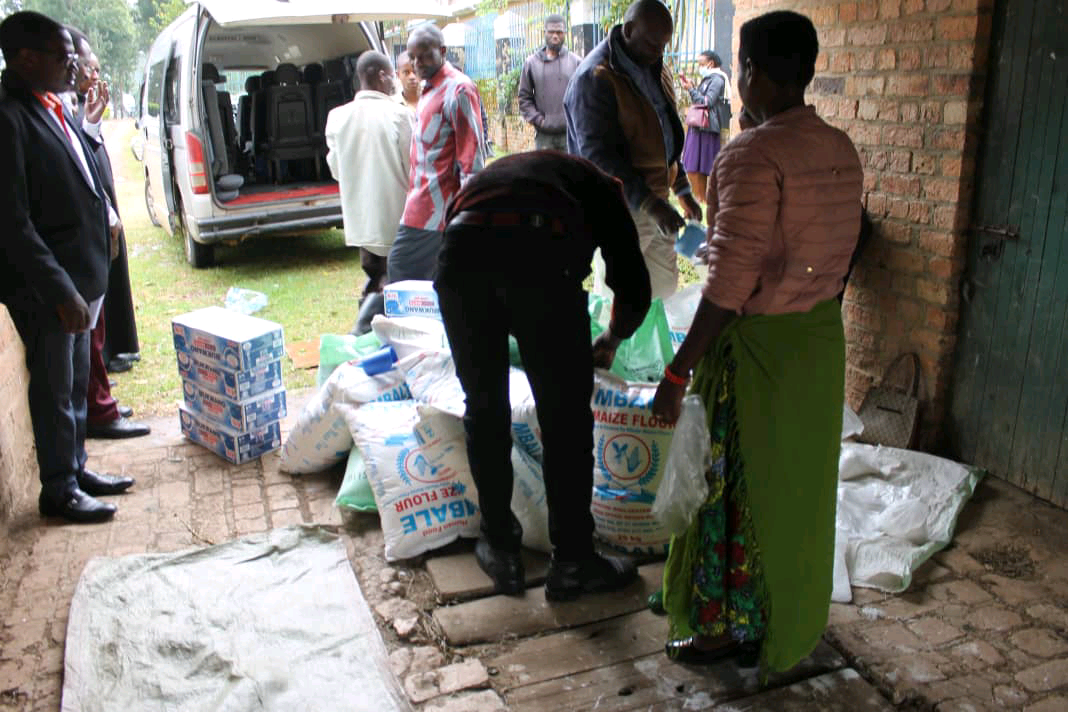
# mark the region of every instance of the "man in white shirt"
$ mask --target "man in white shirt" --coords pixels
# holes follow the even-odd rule
[[[339,181],[346,245],[360,247],[362,265],[368,280],[362,295],[360,312],[353,334],[361,334],[369,332],[371,316],[381,312],[381,292],[387,269],[387,260],[403,210],[409,185],[410,164],[409,159],[414,120],[413,112],[392,99],[395,88],[394,71],[389,59],[381,53],[366,50],[357,61],[356,76],[361,88],[352,101],[330,111],[326,124],[327,162],[332,174]]]

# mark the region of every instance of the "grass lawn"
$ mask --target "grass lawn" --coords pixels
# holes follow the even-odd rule
[[[357,316],[359,295],[365,282],[357,250],[345,247],[342,231],[330,230],[312,235],[255,238],[235,247],[216,247],[216,267],[195,270],[186,261],[182,242],[151,224],[144,205],[143,168],[129,149],[135,130],[132,120],[106,122],[104,131],[116,176],[119,202],[126,233],[142,360],[129,372],[114,375],[113,396],[135,409],[136,416],[175,415],[182,394],[171,334],[172,317],[204,306],[222,305],[228,287],[237,286],[267,293],[270,304],[256,315],[282,324],[287,344],[316,338],[325,333],[347,333]],[[283,358],[285,386],[292,389],[315,385],[315,370],[294,370],[288,358]],[[680,259],[680,287],[698,280],[698,275],[688,260]]]
[[[316,338],[323,333],[348,333],[358,312],[358,298],[365,279],[355,249],[345,247],[342,231],[330,230],[312,235],[256,238],[236,247],[216,247],[216,267],[198,270],[187,264],[181,242],[150,223],[143,200],[143,168],[130,151],[130,141],[136,131],[131,120],[106,122],[105,134],[117,177],[118,201],[125,227],[142,360],[129,372],[112,375],[114,397],[134,408],[136,416],[175,414],[181,391],[171,333],[172,317],[204,306],[221,305],[230,285],[252,289],[268,294],[269,305],[255,315],[283,324],[287,344]],[[294,370],[288,358],[283,358],[284,380],[289,389],[315,385],[315,370]]]

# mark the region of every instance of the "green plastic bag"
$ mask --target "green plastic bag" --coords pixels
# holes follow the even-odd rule
[[[654,298],[644,320],[635,333],[629,338],[621,342],[616,353],[611,372],[623,379],[633,382],[656,383],[661,380],[665,368],[674,357],[670,329],[662,300]]]
[[[382,344],[373,331],[360,336],[328,334],[320,335],[319,364],[317,376],[317,385],[321,388],[335,369],[342,364],[355,359],[360,359],[382,348]]]
[[[364,459],[358,447],[353,447],[349,455],[343,480],[335,501],[335,505],[361,512],[377,512],[377,508],[369,481],[366,477]]]

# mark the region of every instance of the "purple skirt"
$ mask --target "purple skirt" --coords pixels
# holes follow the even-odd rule
[[[691,173],[699,173],[707,176],[711,174],[714,161],[720,150],[721,142],[721,134],[717,132],[705,131],[689,127],[685,139],[681,161],[686,172]]]

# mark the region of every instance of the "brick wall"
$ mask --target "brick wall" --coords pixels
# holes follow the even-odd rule
[[[518,116],[505,115],[502,126],[501,116],[491,113],[489,117],[490,135],[498,152],[502,151],[512,153],[534,150],[535,133],[533,127]]]
[[[785,8],[809,15],[817,28],[821,44],[816,77],[807,98],[828,121],[850,133],[865,166],[864,202],[876,225],[874,239],[853,276],[844,306],[847,341],[847,397],[855,408],[897,353],[917,351],[923,364],[921,447],[938,447],[946,409],[957,332],[959,279],[963,269],[991,23],[993,0],[873,0],[857,2],[803,0],[735,0],[734,57],[740,25],[757,14]]]
[[[28,382],[23,346],[5,307],[0,304],[0,540],[14,514],[32,507],[39,490],[39,476],[26,394]]]

